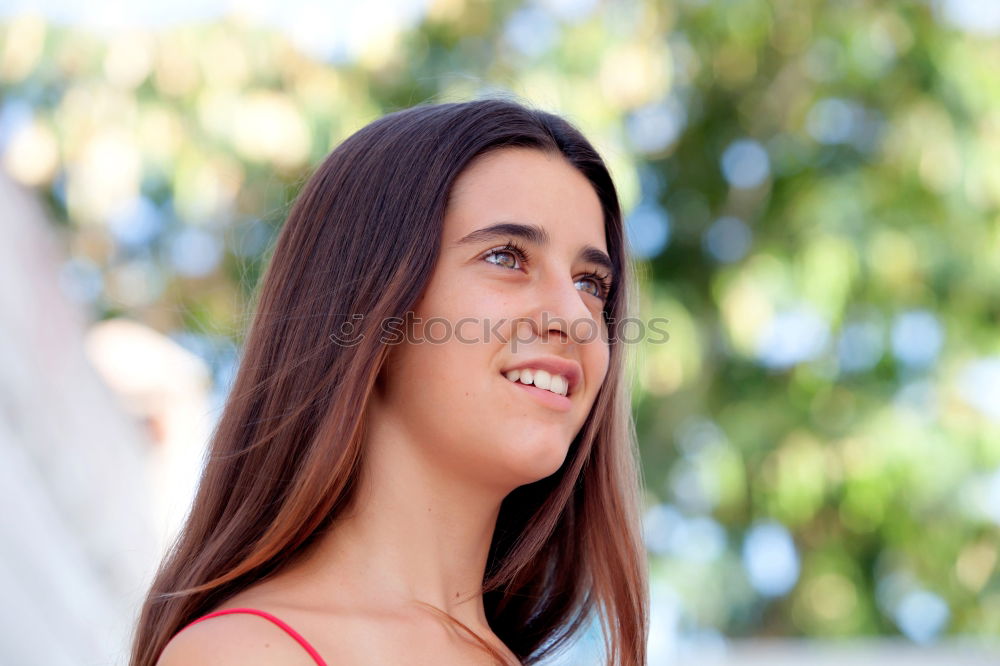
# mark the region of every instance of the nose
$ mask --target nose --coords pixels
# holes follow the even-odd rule
[[[577,281],[563,273],[547,275],[539,281],[535,294],[534,305],[525,318],[531,322],[534,334],[545,340],[550,339],[567,344],[583,343],[593,340],[599,323],[583,299],[587,298],[575,285]]]

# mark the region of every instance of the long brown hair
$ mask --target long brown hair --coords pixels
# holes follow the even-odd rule
[[[299,193],[280,232],[259,290],[237,375],[212,438],[200,485],[187,520],[157,573],[138,618],[129,666],[153,666],[169,640],[182,628],[243,589],[297,560],[350,504],[364,457],[365,408],[389,349],[379,322],[402,319],[423,293],[438,257],[444,216],[453,182],[473,158],[503,147],[528,147],[561,155],[591,181],[603,209],[607,247],[619,278],[605,302],[611,364],[591,411],[558,472],[513,490],[501,504],[482,587],[488,625],[523,663],[532,664],[569,644],[597,609],[608,665],[645,665],[648,628],[647,568],[639,521],[641,481],[620,326],[631,310],[633,280],[616,188],[602,159],[581,133],[565,119],[510,99],[494,98],[420,105],[383,115],[346,139],[329,154]],[[356,323],[362,315],[357,344],[349,346],[330,337],[346,323]],[[480,639],[480,644],[497,657],[500,653]]]

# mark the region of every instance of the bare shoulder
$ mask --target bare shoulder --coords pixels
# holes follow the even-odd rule
[[[295,639],[279,627],[263,617],[247,613],[233,613],[210,618],[186,627],[173,637],[163,650],[156,666],[315,666],[315,661]]]

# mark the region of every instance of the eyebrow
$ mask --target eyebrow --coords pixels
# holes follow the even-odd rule
[[[512,236],[519,238],[531,244],[541,247],[546,247],[550,241],[550,236],[545,228],[537,225],[512,222],[501,222],[474,231],[466,235],[454,243],[456,247],[484,242]],[[594,246],[588,244],[581,249],[577,256],[580,260],[599,265],[610,273],[613,278],[618,278],[614,266],[608,254]]]

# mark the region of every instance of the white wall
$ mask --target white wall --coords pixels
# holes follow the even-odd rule
[[[0,400],[0,591],[0,665],[108,664],[122,659],[134,613],[158,550],[151,523],[146,454],[148,443],[142,430],[120,407],[118,399],[104,384],[86,359],[83,342],[86,323],[80,307],[70,302],[59,289],[57,277],[62,255],[51,229],[31,195],[0,172]]]

